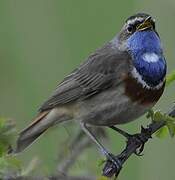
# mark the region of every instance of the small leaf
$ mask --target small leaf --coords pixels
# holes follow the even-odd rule
[[[6,156],[6,160],[9,165],[16,169],[21,169],[21,164],[20,159],[19,161],[16,157],[12,156]]]
[[[172,117],[168,115],[165,116],[165,121],[168,122],[175,123],[175,117]]]
[[[106,161],[105,159],[100,159],[98,162],[98,166],[102,166]]]
[[[147,115],[146,116],[147,120],[148,118],[152,118],[150,119],[153,120],[154,113],[153,109],[149,109]]]
[[[155,111],[153,115],[153,121],[161,121],[166,119],[166,115],[162,113],[160,112],[162,111],[157,110],[159,111]]]
[[[5,158],[6,157],[0,157],[0,169],[2,169],[7,166],[8,166],[8,164]]]
[[[167,126],[171,137],[174,137],[175,133],[175,124],[172,122],[167,122]]]
[[[97,180],[110,180],[110,178],[104,176],[100,176],[102,177],[97,178]]]
[[[154,134],[159,138],[163,138],[167,136],[168,134],[168,130],[167,126],[165,126],[161,128]]]
[[[167,74],[166,81],[166,86],[170,85],[174,80],[175,82],[175,71],[173,71],[173,72],[168,75]]]

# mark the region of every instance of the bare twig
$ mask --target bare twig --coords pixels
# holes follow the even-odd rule
[[[139,135],[145,138],[141,141],[131,141],[127,142],[127,144],[125,148],[120,154],[115,157],[119,159],[120,159],[121,163],[121,167],[117,168],[111,161],[107,161],[104,167],[103,171],[103,175],[109,177],[111,177],[115,175],[117,177],[119,174],[122,168],[122,167],[129,157],[137,151],[138,149],[139,148],[150,139],[153,134],[161,128],[166,125],[165,121],[162,119],[163,120],[153,122],[148,125],[147,128],[143,129]],[[170,112],[167,114],[170,116],[175,117],[175,105]]]

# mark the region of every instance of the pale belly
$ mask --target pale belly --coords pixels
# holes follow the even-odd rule
[[[89,99],[78,103],[79,110],[76,115],[76,119],[80,120],[90,125],[104,126],[108,126],[113,125],[126,123],[134,120],[149,110],[154,104],[151,104],[146,106],[139,104],[135,101],[136,102],[132,102],[129,98],[124,95],[124,87],[121,85],[114,89],[108,90],[96,95]]]

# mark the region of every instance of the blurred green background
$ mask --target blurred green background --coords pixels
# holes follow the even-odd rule
[[[30,122],[31,119],[35,116],[37,108],[47,98],[58,83],[95,49],[113,37],[120,29],[125,19],[134,13],[139,12],[147,12],[151,14],[156,18],[157,28],[163,43],[168,64],[168,71],[175,69],[175,37],[174,39],[175,25],[174,21],[175,13],[175,1],[171,0],[144,0],[140,1],[136,0],[114,0],[106,1],[96,0],[90,1],[76,0],[72,1],[56,0],[0,0],[0,82],[1,86],[0,101],[1,116],[12,118],[16,120],[18,131]],[[146,145],[144,156],[139,158],[132,156],[126,164],[123,171],[120,176],[121,180],[131,179],[138,180],[154,180],[175,179],[174,167],[175,155],[175,140],[168,138],[162,139],[155,138]],[[56,128],[50,131],[18,157],[26,164],[36,155],[40,160],[40,165],[35,173],[44,173],[49,174],[54,172],[59,148],[64,140],[71,138],[70,134],[77,130],[78,126],[74,126],[70,129],[64,125]],[[71,174],[84,174],[88,173],[95,174],[99,174],[102,167],[98,167],[98,160],[102,158],[94,148],[81,156],[74,166]],[[163,96],[156,107],[166,111],[175,100],[174,94],[175,90],[174,84],[166,89]],[[123,147],[123,139],[112,132],[108,130],[110,137],[110,141],[106,145],[116,153]],[[122,127],[130,132],[137,132],[142,124],[148,123],[144,116],[141,121],[136,121]]]

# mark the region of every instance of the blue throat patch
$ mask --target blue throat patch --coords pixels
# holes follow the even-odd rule
[[[147,31],[139,31],[134,33],[127,41],[127,47],[132,56],[133,60],[133,63],[137,71],[145,82],[151,87],[153,87],[157,85],[161,82],[162,82],[166,74],[166,64],[165,59],[163,55],[162,49],[159,37],[158,36],[154,31],[149,30]],[[144,59],[146,53],[148,56]],[[153,55],[151,56],[149,61],[149,55]]]

